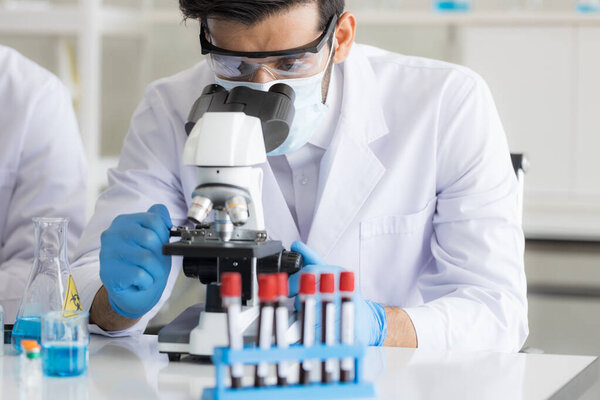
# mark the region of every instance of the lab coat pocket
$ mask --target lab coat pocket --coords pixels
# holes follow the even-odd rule
[[[363,221],[360,225],[360,257],[359,276],[361,294],[367,299],[391,306],[402,306],[418,301],[418,293],[415,287],[415,281],[421,268],[431,257],[430,243],[433,226],[432,219],[436,204],[435,197],[420,211],[413,214],[403,215],[381,216]]]
[[[17,175],[15,171],[3,169],[0,169],[0,238],[3,236],[2,233],[4,230],[10,203],[11,198],[14,190],[14,186],[16,179]]]

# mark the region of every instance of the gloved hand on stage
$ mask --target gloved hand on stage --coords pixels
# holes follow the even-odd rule
[[[387,332],[387,320],[384,307],[380,304],[370,301],[364,300],[357,289],[354,294],[355,314],[355,340],[360,343],[367,345],[382,346],[385,340]],[[321,273],[334,273],[336,277],[336,285],[339,285],[339,275],[344,269],[338,266],[328,265],[316,252],[300,241],[296,241],[291,245],[291,250],[303,255],[305,267],[299,272],[290,276],[289,283],[290,297],[298,295],[300,276],[303,273],[312,273],[316,275],[317,287],[317,296],[319,291],[319,278]],[[336,304],[336,335],[339,335],[339,317],[340,295],[337,287],[336,287],[334,304]],[[317,302],[316,338],[320,337],[321,328],[320,309],[320,301]],[[296,309],[301,308],[298,296],[295,302]]]
[[[152,309],[160,299],[167,282],[171,266],[171,257],[162,254],[162,245],[169,242],[169,230],[172,226],[169,213],[165,206],[157,204],[144,213],[120,215],[115,218],[110,226],[101,236],[100,263],[100,277],[107,291],[110,305],[118,314],[130,318],[139,318]]]

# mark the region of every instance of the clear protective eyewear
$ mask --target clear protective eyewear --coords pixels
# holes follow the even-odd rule
[[[325,45],[333,36],[337,22],[337,16],[333,15],[324,32],[314,41],[304,46],[292,49],[268,52],[237,52],[219,48],[208,41],[206,28],[203,24],[201,28],[200,39],[202,54],[207,55],[208,63],[215,74],[223,79],[243,81],[252,79],[257,70],[265,69],[276,79],[282,78],[286,79],[310,76],[320,72],[324,59],[329,55],[325,50]]]

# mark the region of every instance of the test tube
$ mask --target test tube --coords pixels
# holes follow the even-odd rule
[[[330,273],[324,273],[320,275],[321,310],[321,343],[330,346],[335,345],[335,306],[334,302],[335,282],[334,274]],[[331,383],[333,379],[333,375],[335,366],[335,362],[333,359],[329,359],[322,362],[322,370],[321,375],[323,383]]]
[[[315,340],[315,308],[316,302],[315,298],[316,284],[316,279],[314,274],[306,273],[302,273],[300,281],[300,288],[299,293],[301,304],[300,316],[301,326],[301,344],[307,347],[312,346]],[[310,373],[312,369],[312,364],[310,360],[303,360],[300,366],[300,375],[299,383],[305,385],[310,384]]]
[[[289,292],[288,287],[288,273],[278,273],[275,275],[277,284],[276,293],[277,299],[276,303],[275,320],[276,327],[275,334],[276,345],[280,348],[288,348],[288,343],[286,333],[288,328],[289,320],[288,309],[286,303],[287,297]],[[286,361],[281,361],[277,366],[277,381],[279,386],[286,386],[287,384],[288,371],[289,367]]]
[[[353,272],[342,272],[340,275],[340,285],[341,307],[340,330],[340,334],[341,342],[346,345],[350,345],[354,343],[354,305],[353,301],[354,285],[354,276]],[[341,360],[340,367],[340,382],[350,382],[352,378],[352,372],[354,365],[353,358],[345,358]]]
[[[240,328],[241,300],[241,275],[235,271],[221,274],[221,286],[220,290],[223,305],[227,312],[228,330],[229,345],[231,349],[238,350],[243,350],[243,334]],[[237,363],[231,365],[231,376],[232,388],[242,388],[242,379],[244,371],[243,364]]]
[[[258,294],[260,302],[260,308],[257,345],[260,349],[265,350],[270,349],[273,332],[274,320],[274,304],[276,296],[276,280],[274,275],[262,274],[258,276],[259,290]],[[262,362],[256,366],[255,377],[255,387],[264,387],[266,378],[268,374],[268,363]]]

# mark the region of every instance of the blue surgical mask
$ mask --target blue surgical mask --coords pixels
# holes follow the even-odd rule
[[[242,86],[250,88],[255,90],[268,91],[271,86],[280,83],[288,84],[294,91],[296,96],[294,104],[295,110],[295,116],[287,139],[276,149],[268,153],[269,156],[274,156],[288,154],[296,151],[306,144],[311,138],[316,129],[317,125],[328,107],[327,105],[322,103],[322,82],[326,69],[320,73],[306,78],[278,80],[262,83],[235,81],[224,80],[217,77],[215,79],[216,83],[222,86],[229,91],[235,87]]]

